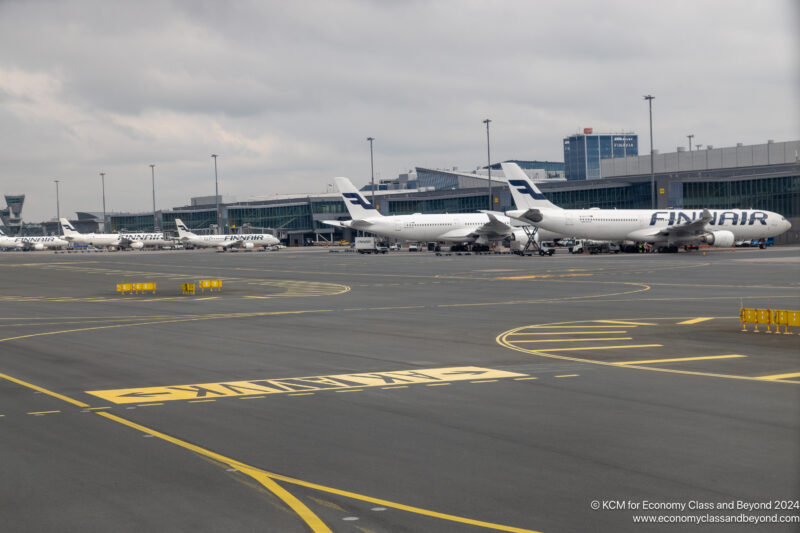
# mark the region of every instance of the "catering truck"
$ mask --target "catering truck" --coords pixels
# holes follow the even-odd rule
[[[386,243],[377,241],[374,237],[355,237],[355,249],[359,254],[372,253],[384,253],[382,254],[388,253],[388,247]]]

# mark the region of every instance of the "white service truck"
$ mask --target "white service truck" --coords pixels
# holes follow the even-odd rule
[[[372,253],[384,253],[382,254],[388,253],[388,247],[385,243],[377,241],[375,237],[355,237],[355,249],[359,254]]]

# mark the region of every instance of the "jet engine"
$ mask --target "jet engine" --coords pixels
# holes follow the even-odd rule
[[[712,231],[702,236],[701,241],[715,247],[729,247],[733,246],[735,238],[733,233],[731,231],[723,230]]]
[[[32,245],[33,250],[39,251],[43,251],[46,248],[44,244],[40,243],[36,243]]]
[[[510,241],[510,247],[512,251],[521,251],[525,246],[528,242],[529,236],[527,232],[522,229],[515,229],[511,234]],[[538,242],[538,238],[535,237],[535,242]]]
[[[254,243],[252,242],[246,242],[244,243],[243,244],[243,248],[249,250],[254,248]]]
[[[144,243],[139,241],[134,242],[130,243],[130,248],[140,250],[138,249],[142,249],[144,247]]]

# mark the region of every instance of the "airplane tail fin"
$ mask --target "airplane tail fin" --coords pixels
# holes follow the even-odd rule
[[[60,224],[64,235],[67,236],[79,235],[79,233],[73,225],[65,218],[60,218]]]
[[[350,215],[353,220],[361,220],[369,218],[373,218],[382,216],[361,194],[348,178],[342,177],[336,177],[335,182],[343,198],[346,207]]]
[[[185,237],[189,237],[194,236],[194,233],[190,231],[180,219],[176,218],[175,221],[179,238],[179,239],[183,239]]]
[[[510,190],[516,206],[520,210],[537,208],[560,209],[559,207],[551,203],[516,163],[501,163],[504,172],[508,182]]]

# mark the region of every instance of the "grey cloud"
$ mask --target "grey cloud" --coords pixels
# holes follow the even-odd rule
[[[415,165],[472,168],[485,162],[485,132],[481,120],[492,117],[492,153],[497,158],[561,159],[561,137],[587,125],[602,130],[634,130],[646,138],[647,114],[641,95],[655,93],[656,147],[668,151],[694,132],[696,142],[719,145],[798,136],[796,7],[791,1],[635,2],[489,2],[450,0],[427,2],[342,1],[262,2],[0,2],[0,154],[5,160],[0,180],[3,190],[28,188],[27,219],[50,217],[50,176],[63,176],[66,209],[96,209],[99,204],[96,174],[108,170],[115,209],[146,210],[149,204],[141,186],[153,161],[160,177],[159,207],[185,204],[192,195],[209,194],[210,152],[220,153],[223,189],[238,196],[323,189],[333,175],[350,175],[356,182],[365,181],[369,171],[367,136],[375,136],[376,170],[388,178]]]

